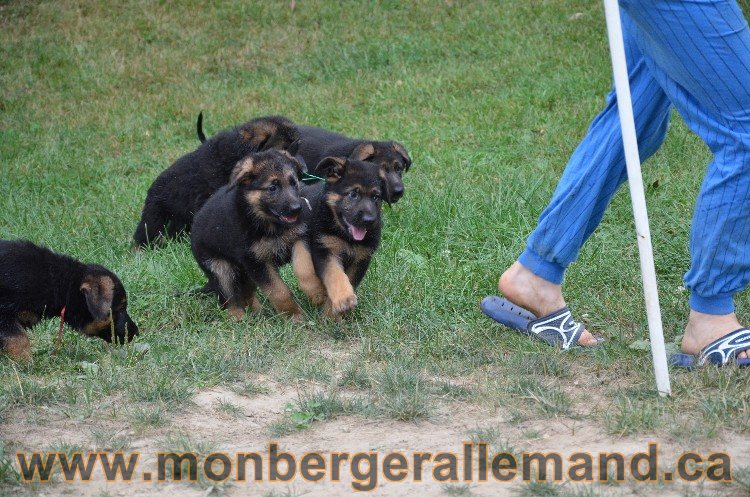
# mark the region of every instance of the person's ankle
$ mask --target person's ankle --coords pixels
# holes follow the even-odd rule
[[[512,302],[525,308],[539,316],[543,316],[558,310],[566,305],[562,295],[561,286],[550,282],[536,275],[517,261],[502,274],[498,282],[498,287],[501,293]]]
[[[682,342],[681,350],[686,353],[693,354],[697,354],[705,347],[709,344],[733,331],[742,327],[737,318],[736,313],[722,314],[709,314],[691,310],[685,330]]]

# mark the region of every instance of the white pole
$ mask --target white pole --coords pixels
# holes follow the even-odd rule
[[[636,228],[650,339],[657,389],[662,396],[671,395],[671,391],[657,287],[652,245],[649,226],[633,112],[623,39],[618,0],[604,0],[605,11],[619,115],[620,119],[628,178]]]

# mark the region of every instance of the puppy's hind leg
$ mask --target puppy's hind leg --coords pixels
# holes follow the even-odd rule
[[[305,242],[300,240],[294,244],[292,254],[292,265],[299,284],[300,289],[306,294],[311,303],[317,306],[322,304],[326,298],[326,292],[325,288],[320,280],[316,275],[311,254]]]
[[[133,237],[134,244],[132,248],[136,250],[152,246],[157,246],[164,242],[164,233],[170,223],[169,215],[157,206],[150,203],[148,197],[141,216]]]
[[[0,345],[5,352],[14,360],[19,361],[26,361],[31,360],[31,345],[27,335],[20,324],[14,318],[7,316],[0,316]]]
[[[205,266],[214,278],[215,284],[219,292],[222,304],[227,310],[230,317],[237,320],[241,320],[245,314],[244,304],[241,293],[238,288],[237,281],[238,276],[236,268],[229,262],[223,259],[214,258],[205,261]]]

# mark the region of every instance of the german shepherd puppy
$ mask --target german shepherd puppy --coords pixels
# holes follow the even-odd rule
[[[294,123],[282,116],[268,116],[254,119],[233,129],[221,132],[208,139],[194,151],[182,157],[158,176],[148,191],[140,220],[134,235],[135,247],[144,247],[166,238],[172,238],[183,232],[189,232],[194,216],[212,194],[228,182],[233,168],[238,161],[250,153],[272,149],[289,149],[298,138],[298,133]]]
[[[326,310],[330,316],[338,316],[354,308],[358,302],[355,290],[364,277],[381,238],[381,217],[383,182],[377,168],[370,163],[347,158],[329,157],[320,162],[317,169],[326,179],[325,184],[313,185],[303,188],[303,196],[310,201],[310,210],[305,213],[305,220],[308,224],[308,235],[294,245],[293,266],[301,288],[315,306],[326,302]]]
[[[402,177],[403,173],[409,170],[412,160],[403,145],[394,141],[375,141],[350,138],[341,134],[315,127],[303,126],[297,126],[300,141],[298,153],[309,167],[313,167],[312,174],[321,174],[317,166],[324,158],[331,156],[346,157],[359,161],[367,161],[377,165],[385,187],[385,200],[390,203],[396,203],[403,196],[404,188]],[[202,128],[202,112],[198,118],[196,125],[198,137],[201,142],[205,142],[206,138]]]
[[[56,253],[27,241],[10,241],[0,240],[0,332],[0,345],[13,359],[31,359],[31,346],[25,331],[41,320],[61,315],[70,326],[86,335],[100,338],[108,342],[124,343],[138,334],[138,328],[127,313],[127,296],[123,285],[114,273],[99,265],[82,263],[68,256]]]
[[[249,155],[236,165],[228,185],[220,188],[206,203],[195,217],[191,237],[192,250],[195,258],[208,278],[208,282],[202,291],[216,293],[230,316],[238,320],[244,317],[246,307],[251,306],[256,312],[261,307],[254,293],[258,287],[264,292],[276,310],[290,315],[297,320],[302,320],[302,312],[288,288],[280,277],[278,268],[290,261],[293,244],[305,234],[306,226],[301,220],[302,203],[299,178],[305,170],[304,165],[285,151],[272,150]]]
[[[384,185],[384,198],[389,203],[396,203],[403,196],[404,188],[402,177],[403,173],[409,170],[412,160],[403,145],[394,141],[375,141],[350,138],[346,136],[320,128],[304,126],[298,126],[300,143],[298,152],[309,166],[316,165],[312,173],[320,175],[324,172],[318,167],[323,158],[331,156],[340,157],[347,157],[357,161],[365,161],[376,165]]]

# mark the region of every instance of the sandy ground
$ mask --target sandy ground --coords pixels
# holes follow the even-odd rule
[[[493,427],[500,431],[500,440],[520,450],[549,452],[558,451],[565,457],[577,451],[634,453],[645,451],[649,442],[658,441],[660,469],[669,470],[678,456],[689,449],[706,455],[715,450],[731,454],[733,468],[750,467],[750,436],[730,437],[688,446],[668,438],[647,436],[615,438],[605,434],[601,429],[568,419],[552,419],[511,425],[503,412],[491,412],[477,406],[456,403],[446,406],[434,419],[414,423],[349,416],[312,424],[310,428],[275,439],[282,450],[290,451],[299,457],[310,451],[329,453],[333,451],[377,451],[383,454],[395,451],[404,452],[409,460],[415,451],[434,452],[449,451],[459,455],[471,429]],[[270,394],[248,398],[224,389],[212,389],[198,393],[190,407],[175,413],[165,428],[148,430],[147,436],[139,437],[132,431],[126,433],[132,437],[131,450],[142,453],[135,475],[156,469],[156,452],[170,448],[163,445],[166,433],[179,431],[198,441],[210,442],[218,451],[229,453],[257,451],[267,455],[270,425],[284,417],[284,405],[298,397],[295,388],[275,385]],[[299,477],[288,483],[235,482],[216,488],[184,483],[103,482],[99,472],[97,481],[44,484],[22,490],[21,495],[140,496],[193,496],[216,495],[239,496],[289,495],[332,496],[360,494],[352,489],[349,465],[343,463],[341,482],[333,483],[326,479],[317,483],[307,482]],[[91,434],[94,429],[123,430],[122,423],[109,422],[104,415],[96,420],[75,421],[63,414],[49,410],[42,427],[22,411],[13,411],[0,430],[3,439],[27,451],[45,449],[58,440],[93,448]],[[411,482],[411,473],[405,483],[384,481],[381,470],[374,495],[391,496],[414,495],[424,496],[455,495],[496,496],[517,495],[522,482],[501,483],[494,480],[470,483],[469,494],[431,480],[431,465],[426,464],[424,482]],[[630,482],[622,485],[601,487],[599,495],[652,495],[657,492],[664,497],[683,495],[701,495],[701,491],[716,495],[743,495],[738,488],[728,485],[706,484],[702,489],[697,483],[685,488],[684,483],[648,484]],[[241,407],[243,415],[237,416],[216,412],[216,403],[226,399]],[[6,490],[7,494],[19,495],[18,487]],[[565,487],[569,490],[582,485],[567,483]],[[538,434],[534,440],[528,439],[529,433]]]

